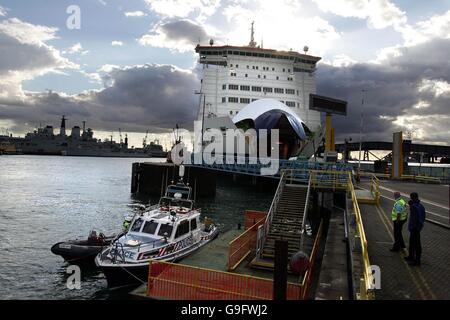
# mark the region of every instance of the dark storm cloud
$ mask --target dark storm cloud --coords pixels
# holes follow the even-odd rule
[[[163,31],[167,38],[173,40],[178,41],[183,40],[195,44],[208,40],[208,35],[205,30],[201,26],[194,23],[188,20],[178,20],[176,21],[168,22],[160,26],[161,31]]]
[[[57,119],[63,114],[69,117],[71,125],[80,124],[82,120],[87,120],[89,125],[98,130],[116,130],[120,128],[125,131],[132,131],[141,132],[149,129],[153,132],[162,132],[173,127],[177,124],[190,129],[197,112],[198,101],[194,93],[194,89],[197,85],[198,81],[192,73],[186,72],[167,65],[145,65],[119,69],[114,69],[105,76],[112,85],[100,91],[92,91],[74,96],[65,96],[55,93],[29,95],[25,102],[10,101],[0,100],[0,119],[13,119],[17,124],[15,131],[23,129],[25,123],[34,124],[47,121],[56,124]]]
[[[0,74],[10,71],[27,71],[36,69],[40,69],[57,65],[58,61],[47,47],[21,43],[18,39],[12,37],[4,33],[0,33]]]
[[[391,58],[381,64],[360,63],[339,68],[324,64],[319,65],[317,75],[317,93],[343,99],[348,101],[348,117],[335,116],[334,120],[338,140],[342,141],[346,137],[358,138],[359,134],[362,99],[362,90],[365,90],[364,119],[363,131],[365,140],[391,140],[393,131],[405,129],[394,123],[398,116],[406,116],[410,117],[416,115],[423,118],[432,115],[449,116],[450,96],[445,94],[437,96],[432,90],[419,90],[423,85],[423,80],[450,82],[450,61],[447,56],[450,51],[450,40],[435,40],[412,47],[401,49],[401,56]],[[439,138],[438,142],[444,142],[450,140],[449,136],[445,134],[438,135],[429,131],[424,133],[423,139],[432,138]],[[437,120],[433,128],[438,132],[446,132],[449,125]],[[429,107],[417,109],[413,107],[421,101],[429,102]],[[413,125],[418,129],[426,128],[418,119]]]

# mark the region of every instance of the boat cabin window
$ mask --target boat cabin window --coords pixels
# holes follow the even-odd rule
[[[197,221],[195,217],[194,219],[190,220],[191,228],[190,226],[191,231],[197,229]]]
[[[165,233],[167,233],[167,237],[170,237],[172,233],[173,227],[172,225],[168,224],[162,224],[158,232],[158,236],[165,236]]]
[[[189,220],[185,220],[181,222],[180,222],[177,228],[177,229],[175,237],[176,238],[180,237],[188,233],[189,233]]]
[[[180,186],[176,185],[172,185],[167,187],[166,196],[173,198],[176,196],[174,195],[178,193],[180,194],[182,199],[188,199],[189,197],[190,192],[190,188],[182,185]]]
[[[142,225],[143,224],[143,220],[141,218],[137,218],[139,219],[136,219],[131,228],[130,231],[139,232]]]
[[[143,233],[154,234],[159,224],[153,221],[149,221],[147,222],[146,222],[142,230]]]

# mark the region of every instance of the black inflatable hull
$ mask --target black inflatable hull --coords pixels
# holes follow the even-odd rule
[[[64,260],[70,263],[94,263],[94,260],[97,254],[101,252],[106,246],[110,244],[111,240],[107,240],[102,246],[98,245],[91,245],[85,244],[85,241],[75,241],[61,242],[57,243],[51,247],[51,251],[56,255],[63,256]]]

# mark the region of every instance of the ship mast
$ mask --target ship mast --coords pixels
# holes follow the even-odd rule
[[[254,21],[252,21],[251,26],[251,36],[249,44],[249,47],[256,47],[256,42],[254,40]]]
[[[65,126],[66,122],[66,120],[69,120],[65,118],[65,115],[63,115],[61,121],[60,132],[60,136],[66,136]]]

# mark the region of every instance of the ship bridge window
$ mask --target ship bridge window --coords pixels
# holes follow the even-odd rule
[[[295,94],[295,90],[293,89],[286,89],[286,94]]]
[[[246,85],[241,85],[240,88],[240,90],[246,91],[250,91],[250,86]]]
[[[252,86],[252,91],[257,92],[261,92],[261,87],[257,86]]]
[[[152,235],[156,233],[155,232],[159,224],[153,221],[149,221],[147,222],[146,222],[142,230],[143,233],[152,234]]]
[[[230,84],[229,85],[229,90],[239,90],[239,86],[238,85]]]
[[[194,219],[190,220],[190,226],[192,232],[194,230],[197,229],[197,221],[195,217]]]
[[[161,224],[160,228],[158,232],[158,236],[165,236],[166,233],[168,238],[169,237],[170,237],[172,233],[173,227],[172,225],[168,224]]]
[[[130,230],[135,232],[139,232],[141,227],[143,223],[143,220],[140,218],[138,218],[134,223]]]
[[[175,238],[181,237],[182,236],[188,233],[189,233],[190,229],[189,231],[190,224],[189,226],[189,220],[185,220],[180,222],[177,228]]]
[[[273,91],[274,90],[270,87],[263,87],[263,92],[268,92],[272,93]]]
[[[296,103],[292,101],[286,101],[286,105],[290,107],[295,107],[296,105]]]

